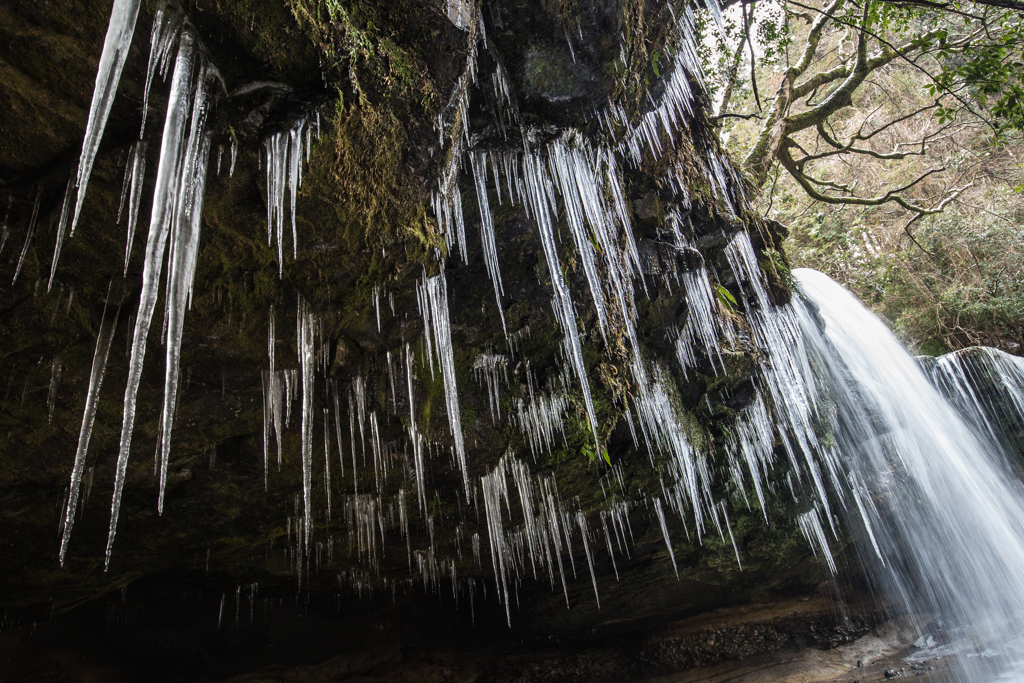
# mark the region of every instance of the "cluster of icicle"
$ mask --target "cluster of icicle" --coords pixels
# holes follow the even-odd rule
[[[272,246],[276,239],[278,254],[279,274],[283,274],[284,255],[283,251],[285,216],[285,198],[289,197],[291,231],[294,258],[298,256],[298,232],[296,226],[297,193],[302,183],[304,163],[308,161],[314,132],[319,137],[319,115],[311,124],[306,117],[300,117],[289,129],[270,136],[265,142],[265,156],[268,215],[268,245]]]
[[[193,294],[212,137],[207,125],[208,111],[222,93],[222,82],[215,66],[210,63],[181,6],[171,0],[162,0],[155,13],[143,100],[140,139],[130,149],[118,218],[119,223],[127,207],[125,274],[131,257],[146,170],[147,142],[145,137],[149,95],[156,76],[171,77],[145,250],[139,307],[134,326],[106,554],[109,566],[131,449],[137,395],[145,359],[147,342],[162,282],[166,282],[164,320],[165,372],[164,395],[159,426],[158,461],[158,509],[162,514],[175,413],[179,395],[180,357],[184,322]],[[50,281],[52,288],[68,223],[73,234],[81,213],[91,172],[132,40],[139,12],[140,0],[115,0],[102,54],[77,175],[70,180],[60,219]],[[280,258],[285,189],[291,192],[293,234],[296,190],[300,184],[304,150],[308,156],[310,130],[303,118],[290,130],[267,141],[267,166],[269,201],[268,240],[271,227],[276,227]],[[114,306],[108,305],[99,332],[63,526],[60,560],[63,564],[73,525],[85,462],[102,381],[121,298]],[[233,172],[237,149],[233,146],[231,163]]]
[[[552,308],[563,335],[563,355],[570,370],[560,375],[560,386],[540,392],[527,369],[528,399],[515,407],[514,421],[526,436],[534,455],[554,448],[570,390],[568,376],[576,376],[595,443],[600,439],[573,295],[563,273],[554,223],[564,215],[578,259],[583,266],[602,338],[623,332],[633,358],[629,368],[636,391],[627,416],[638,447],[667,454],[665,500],[655,505],[663,521],[663,503],[682,516],[692,515],[698,540],[710,522],[722,537],[729,525],[723,501],[711,499],[711,474],[705,457],[688,440],[689,426],[674,406],[673,390],[662,369],[645,362],[637,335],[634,282],[644,282],[617,166],[624,150],[595,146],[573,132],[538,147],[526,130],[523,152],[472,150],[467,112],[469,93],[477,81],[477,46],[488,48],[483,17],[476,8],[465,26],[471,47],[465,68],[437,125],[447,156],[433,204],[450,247],[466,258],[466,238],[457,181],[465,158],[472,172],[479,206],[484,257],[501,313],[503,288],[489,196],[522,206],[537,226],[552,282]],[[109,564],[130,451],[136,396],[165,260],[168,269],[165,396],[160,423],[158,509],[162,512],[178,387],[181,334],[194,278],[210,144],[205,115],[217,92],[218,79],[179,7],[163,3],[157,13],[152,34],[146,96],[156,74],[173,70],[144,265],[142,296],[134,330],[107,551]],[[274,317],[271,311],[269,369],[264,375],[264,457],[266,466],[273,435],[280,466],[283,432],[290,421],[292,401],[302,398],[301,440],[303,477],[302,546],[308,554],[315,520],[312,507],[313,400],[317,361],[317,321],[307,305],[300,301],[297,327],[298,369],[276,369]],[[425,359],[431,373],[441,372],[455,464],[461,473],[467,501],[478,494],[467,467],[444,269],[437,275],[423,278],[417,293],[424,324]],[[314,127],[301,117],[292,128],[266,140],[269,244],[275,242],[282,261],[285,222],[291,223],[293,253],[297,254],[296,198]],[[100,72],[77,184],[79,193],[70,227],[77,221],[86,182],[138,15],[138,3],[116,2],[106,46]],[[718,317],[707,271],[701,269],[681,276],[694,313],[678,335],[678,356],[685,370],[703,349],[712,354],[731,331]],[[115,306],[99,337],[66,516],[61,559],[67,550],[100,385],[118,312]],[[359,378],[348,389],[351,462],[356,466],[356,426],[361,454],[372,452],[378,493],[389,467],[375,409],[370,409]],[[698,72],[689,50],[679,50],[667,96],[649,117],[672,135],[692,115],[690,81]],[[416,426],[413,349],[406,343],[403,355],[410,413],[408,431],[420,511],[427,512],[426,453],[433,447]],[[125,180],[130,252],[146,159],[144,140],[133,147]],[[519,119],[507,74],[497,58],[492,84],[504,130]],[[500,418],[500,363],[496,356],[477,369],[488,388],[493,418]],[[344,467],[340,405],[345,390],[331,383],[339,466]],[[642,124],[638,134],[653,154],[661,154],[653,124]],[[329,420],[324,414],[325,474],[330,493]],[[681,41],[690,40],[692,16],[686,15],[677,28]],[[758,490],[764,465],[747,457]],[[728,202],[728,177],[711,178]],[[684,226],[676,230],[678,249],[688,247]],[[506,332],[511,352],[516,335]],[[571,536],[563,527],[566,551]]]
[[[972,347],[941,356],[930,371],[930,376],[942,393],[953,402],[979,432],[986,435],[1009,450],[1016,450],[1024,436],[1024,359],[989,347]]]
[[[211,141],[207,129],[207,114],[220,86],[216,68],[206,60],[198,40],[178,6],[163,3],[156,13],[152,34],[145,100],[156,72],[165,76],[173,65],[146,247],[139,309],[135,320],[127,386],[125,391],[122,433],[115,479],[107,552],[107,563],[113,545],[131,445],[137,394],[145,357],[146,344],[166,263],[165,390],[160,423],[158,508],[162,513],[174,415],[179,391],[179,364],[184,317],[191,299],[198,252],[206,178]],[[112,103],[138,15],[139,3],[116,1],[104,49],[77,178],[78,197],[71,224],[72,233],[79,216],[94,158]],[[60,556],[63,562],[74,518],[76,500],[109,343],[102,325],[91,377],[97,381],[90,389],[72,480]],[[126,184],[130,184],[128,256],[137,219],[146,145],[142,141],[133,147]],[[62,225],[58,237],[58,250],[63,230]],[[60,254],[55,254],[54,271]]]
[[[528,131],[523,152],[466,149],[471,140],[466,115],[469,88],[476,82],[476,43],[486,44],[483,20],[478,13],[466,26],[473,51],[438,129],[449,150],[433,205],[450,250],[466,258],[465,224],[457,181],[463,158],[472,174],[478,202],[484,259],[501,315],[504,294],[490,196],[523,207],[536,224],[552,281],[552,308],[563,335],[564,369],[547,389],[538,388],[525,358],[526,396],[513,407],[513,422],[524,435],[534,458],[555,448],[573,383],[580,389],[595,442],[598,428],[573,295],[563,273],[554,223],[564,215],[578,262],[582,264],[602,337],[623,332],[633,359],[629,368],[636,392],[626,416],[638,448],[664,455],[662,494],[652,504],[674,565],[674,551],[665,513],[675,511],[690,538],[689,517],[698,542],[711,526],[722,540],[733,540],[725,501],[713,498],[709,452],[691,442],[692,419],[677,410],[678,400],[666,370],[644,360],[637,334],[634,282],[644,282],[617,163],[622,150],[594,146],[573,132],[543,146],[534,145]],[[602,534],[592,530],[579,504],[560,500],[554,479],[533,477],[524,463],[509,455],[491,472],[473,482],[467,465],[452,341],[447,284],[443,267],[437,276],[424,276],[416,290],[424,325],[422,370],[442,376],[454,466],[462,475],[467,502],[484,499],[493,569],[506,607],[521,578],[544,569],[554,587],[556,574],[567,592],[563,555],[575,574],[573,539],[579,536],[598,598],[591,546],[603,540],[615,567],[614,547],[628,555],[626,532],[632,507],[618,469],[618,494],[600,516]],[[360,492],[357,477],[351,494],[358,503],[346,517],[360,555],[370,567],[377,567],[377,546],[372,531],[400,526],[408,546],[408,517],[403,500],[386,504],[398,511],[387,525],[377,516],[388,496],[382,492],[389,459],[382,453],[401,451],[415,485],[420,511],[432,541],[428,550],[410,552],[426,585],[435,585],[442,573],[455,581],[455,564],[438,559],[433,541],[435,520],[428,511],[426,458],[433,446],[417,426],[415,353],[407,342],[401,353],[409,412],[406,446],[381,445],[380,424],[389,417],[369,405],[364,377],[357,377],[346,390],[330,380],[339,463],[344,463],[339,397],[347,393],[352,467],[372,453],[376,492]],[[676,335],[677,355],[684,374],[705,353],[721,368],[720,345],[736,343],[733,324],[720,313],[707,267],[676,274],[672,284],[685,290],[691,315]],[[730,475],[750,479],[762,509],[774,435],[764,401],[758,399],[737,426],[737,442],[730,444]],[[501,419],[501,384],[509,385],[508,356],[490,353],[477,357],[472,368],[487,390],[492,420]],[[675,128],[684,120],[673,112],[691,105],[684,52],[670,93],[655,116],[659,124]],[[273,362],[266,381],[265,434],[280,437],[281,407],[288,381],[273,380]],[[510,511],[507,478],[515,479],[522,523],[506,529],[499,512],[502,500]],[[716,158],[708,177],[729,206],[733,181]],[[733,277],[747,281],[753,275],[760,298],[764,299],[755,260],[732,258]],[[500,61],[493,81],[500,100],[515,109]],[[675,248],[692,249],[687,224],[674,217]],[[398,404],[393,355],[387,352],[390,399]],[[510,354],[514,357],[520,331],[508,333],[502,314]],[[328,452],[329,417],[324,413],[325,457]],[[745,234],[733,250],[752,249]],[[473,537],[474,557],[480,564],[478,535]],[[380,329],[379,290],[374,293]],[[330,458],[325,458],[325,475],[329,482]],[[652,154],[662,150],[651,142]]]

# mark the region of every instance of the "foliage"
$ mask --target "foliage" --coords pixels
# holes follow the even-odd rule
[[[942,65],[942,70],[936,75],[935,82],[928,87],[931,94],[945,90],[954,90],[960,82],[964,84],[983,110],[990,112],[993,125],[999,135],[1004,136],[1012,132],[1024,132],[1024,54],[1021,49],[1024,44],[1024,13],[1012,11],[1000,12],[993,18],[964,18],[968,26],[977,25],[984,30],[984,39],[974,39],[963,51],[971,57],[967,59],[949,49],[945,32],[940,32],[933,40],[939,47],[936,54]],[[937,116],[955,116],[955,110],[942,109]]]
[[[969,198],[979,204],[958,206],[923,220],[915,235],[920,247],[873,227],[869,211],[824,207],[812,215],[795,217],[792,223],[793,235],[788,245],[790,256],[801,265],[822,270],[846,285],[888,320],[898,334],[921,352],[936,354],[977,344],[994,346],[1019,354],[1024,333],[1024,231],[1024,213],[1017,198],[1009,189],[994,187],[984,195]]]
[[[755,12],[757,68],[752,79],[732,70],[733,83],[722,81],[724,65],[740,63],[745,48],[742,23],[728,17],[719,36],[718,88],[729,116],[721,118],[721,136],[735,158],[742,158],[747,175],[763,188],[760,210],[791,228],[786,248],[795,266],[818,268],[840,281],[887,317],[906,342],[933,353],[984,342],[1019,354],[1024,332],[1024,294],[1016,283],[1024,278],[1019,249],[1022,131],[1021,52],[1024,41],[1021,12],[970,3],[938,7],[879,1],[856,5],[839,0],[823,5],[797,0]],[[764,98],[774,90],[774,99],[758,111],[754,88]]]
[[[379,16],[378,8],[369,3],[334,0],[289,0],[289,4],[297,20],[310,34],[313,41],[320,49],[325,69],[343,74],[360,103],[364,103],[369,95],[368,91],[380,99],[401,98],[415,101],[422,110],[428,111],[437,106],[438,96],[436,89],[427,77],[427,68],[417,51],[396,41],[396,28],[384,17]],[[411,47],[419,47],[416,40]]]

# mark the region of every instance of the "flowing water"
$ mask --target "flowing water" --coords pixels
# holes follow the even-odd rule
[[[993,439],[966,421],[929,381],[925,373],[880,320],[868,311],[853,295],[821,273],[801,269],[795,272],[804,299],[795,305],[811,368],[827,385],[827,398],[836,416],[836,439],[847,481],[857,503],[855,516],[871,544],[862,559],[879,591],[918,621],[921,634],[940,636],[959,653],[965,680],[980,681],[991,676],[992,655],[1013,653],[1021,648],[1020,625],[1024,610],[1024,497]]]

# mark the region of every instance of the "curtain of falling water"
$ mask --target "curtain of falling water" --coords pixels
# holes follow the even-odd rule
[[[972,429],[928,381],[924,373],[888,329],[852,295],[820,272],[800,270],[794,272],[804,296],[795,306],[812,368],[825,377],[837,411],[836,438],[856,506],[847,501],[847,511],[857,511],[874,547],[865,563],[878,585],[893,602],[902,602],[922,626],[928,620],[941,620],[950,634],[958,634],[962,651],[1012,648],[1024,611],[1024,496],[1005,466],[997,446],[983,434]],[[980,658],[961,657],[965,680],[980,681],[986,675],[979,671]]]

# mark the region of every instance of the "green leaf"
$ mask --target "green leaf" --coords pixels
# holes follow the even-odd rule
[[[735,311],[738,305],[737,301],[730,292],[719,283],[715,283],[714,286],[716,296],[721,303],[730,311]]]

